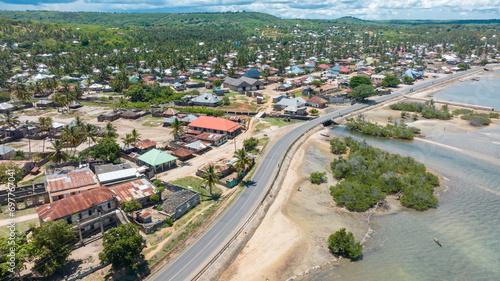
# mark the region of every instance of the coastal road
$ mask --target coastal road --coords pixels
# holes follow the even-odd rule
[[[248,219],[262,201],[277,171],[278,166],[288,149],[297,138],[310,129],[329,119],[335,118],[369,106],[368,104],[355,104],[355,105],[330,113],[308,122],[302,124],[279,139],[270,149],[256,171],[252,179],[253,184],[249,185],[233,203],[197,240],[181,253],[178,257],[150,276],[147,280],[156,281],[177,281],[192,280],[217,254],[231,239],[235,235]],[[413,91],[471,73],[482,69],[475,69],[429,81],[422,81],[413,86]],[[407,89],[385,96],[379,97],[373,100],[378,103],[409,93],[411,89]]]

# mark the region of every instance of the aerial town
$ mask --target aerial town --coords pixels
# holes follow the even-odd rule
[[[357,264],[369,263],[377,248],[369,232],[371,216],[385,221],[385,215],[403,212],[424,216],[447,209],[446,191],[458,180],[436,167],[445,165],[429,156],[450,148],[450,154],[465,150],[490,157],[498,155],[498,146],[489,153],[457,144],[452,140],[473,132],[492,139],[480,141],[497,146],[500,102],[477,103],[438,96],[461,83],[480,83],[484,89],[498,89],[500,21],[496,20],[456,24],[444,22],[411,24],[367,23],[348,17],[332,21],[310,20],[283,20],[259,13],[183,14],[172,14],[168,19],[151,17],[148,25],[139,24],[143,17],[123,23],[128,16],[108,14],[109,22],[90,12],[71,19],[65,12],[0,11],[0,227],[1,251],[6,255],[15,240],[15,258],[1,258],[1,277],[13,280],[304,280],[314,277],[330,281],[331,264],[357,260]],[[353,238],[353,250],[341,250],[333,244],[337,234]],[[448,242],[444,233],[434,230],[431,238],[445,250]],[[481,192],[490,192],[498,203],[499,190],[485,183]],[[301,259],[289,261],[300,250],[295,243],[306,241]],[[217,245],[204,255],[208,241],[216,240]],[[194,259],[191,269],[177,269]],[[486,272],[499,273],[493,264]],[[473,93],[480,101],[484,94],[477,91]],[[314,267],[317,275],[305,276]],[[241,21],[240,26],[231,26],[232,21]],[[266,257],[267,263],[252,262]],[[469,145],[479,140],[466,139]],[[342,280],[357,280],[352,276]]]

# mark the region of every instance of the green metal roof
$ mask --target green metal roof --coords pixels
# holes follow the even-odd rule
[[[165,152],[161,151],[157,149],[153,149],[138,157],[138,159],[152,166],[156,166],[165,163],[172,161],[179,159],[178,158]]]

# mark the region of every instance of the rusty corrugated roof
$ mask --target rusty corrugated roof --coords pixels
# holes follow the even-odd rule
[[[65,173],[55,174],[46,176],[47,185],[47,189],[48,193],[81,187],[89,185],[93,185],[97,184],[96,180],[95,175],[89,168],[80,169]]]
[[[81,193],[35,208],[35,210],[40,218],[44,221],[60,219],[90,208],[93,206],[112,200],[115,196],[112,191],[105,187],[101,187]]]
[[[151,196],[151,195],[155,194],[154,190],[155,186],[145,178],[142,178],[137,180],[128,182],[111,187],[110,190],[116,195],[118,200],[122,202],[125,202]]]
[[[137,143],[136,147],[141,150],[146,149],[151,147],[155,147],[157,144],[156,142],[148,139],[144,139],[146,140],[141,140],[141,141]]]

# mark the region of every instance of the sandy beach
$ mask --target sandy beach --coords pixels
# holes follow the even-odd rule
[[[398,203],[390,203],[394,198],[388,198],[388,210],[372,210],[361,213],[353,213],[337,206],[330,195],[329,186],[336,184],[328,164],[336,157],[330,153],[328,140],[333,134],[328,128],[314,134],[307,139],[306,144],[299,148],[288,170],[279,194],[267,214],[259,228],[233,263],[219,279],[225,281],[236,280],[286,280],[310,270],[338,261],[330,252],[326,243],[328,236],[343,227],[352,232],[357,240],[363,240],[370,231],[369,222],[370,215],[391,212],[399,210]],[[308,179],[309,174],[316,171],[327,172],[328,181],[319,185],[311,184]]]

